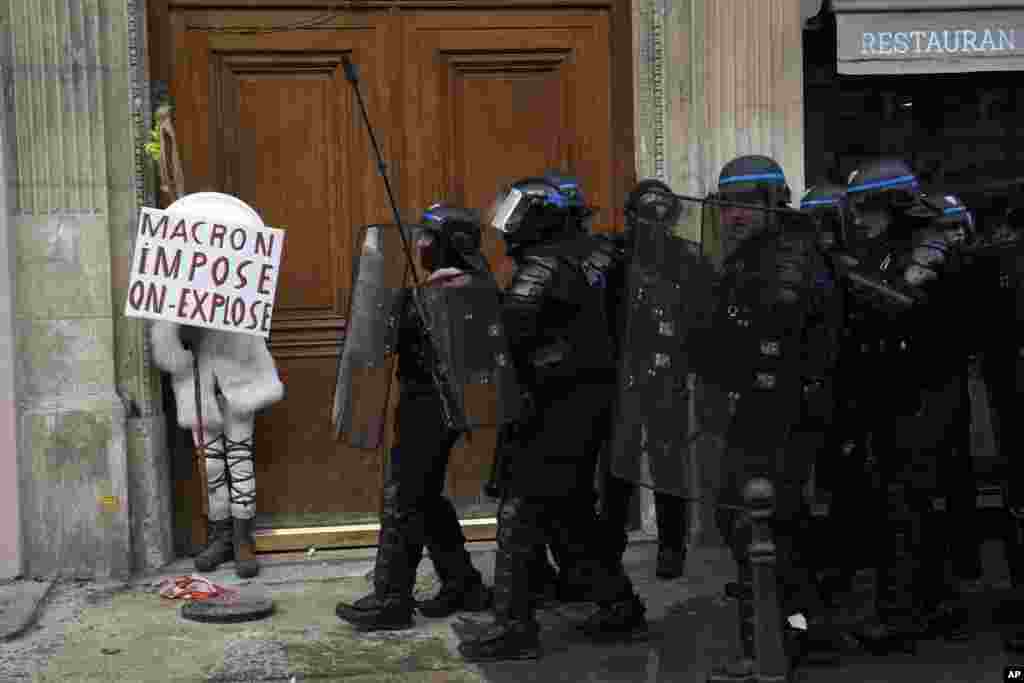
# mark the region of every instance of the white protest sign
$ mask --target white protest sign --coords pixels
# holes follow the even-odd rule
[[[268,337],[284,240],[284,230],[225,222],[205,217],[141,207],[125,312],[126,316],[168,321],[181,324]]]

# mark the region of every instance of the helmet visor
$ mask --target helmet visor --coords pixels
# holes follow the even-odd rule
[[[487,213],[487,221],[492,227],[506,235],[515,234],[521,227],[530,203],[525,193],[515,188],[511,188],[500,193],[491,206]]]
[[[750,205],[750,208],[764,206],[770,202],[771,190],[763,189],[731,190],[727,188],[720,192],[720,199],[726,202]]]

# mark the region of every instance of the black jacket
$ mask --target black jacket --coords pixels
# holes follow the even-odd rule
[[[516,267],[510,284],[504,293],[503,318],[514,362],[522,385],[533,392],[541,390],[548,381],[571,380],[576,376],[615,373],[615,348],[608,311],[608,275],[615,263],[613,243],[586,235],[555,243],[525,247],[516,254]]]

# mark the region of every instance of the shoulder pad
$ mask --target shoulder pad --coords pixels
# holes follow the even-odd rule
[[[508,292],[514,296],[526,296],[537,295],[545,289],[552,282],[559,267],[558,259],[553,256],[528,256],[515,272]]]

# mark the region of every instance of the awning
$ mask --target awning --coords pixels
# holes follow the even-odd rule
[[[849,75],[951,73],[982,71],[1024,71],[1024,0],[832,0],[831,7],[837,18],[837,73]]]

